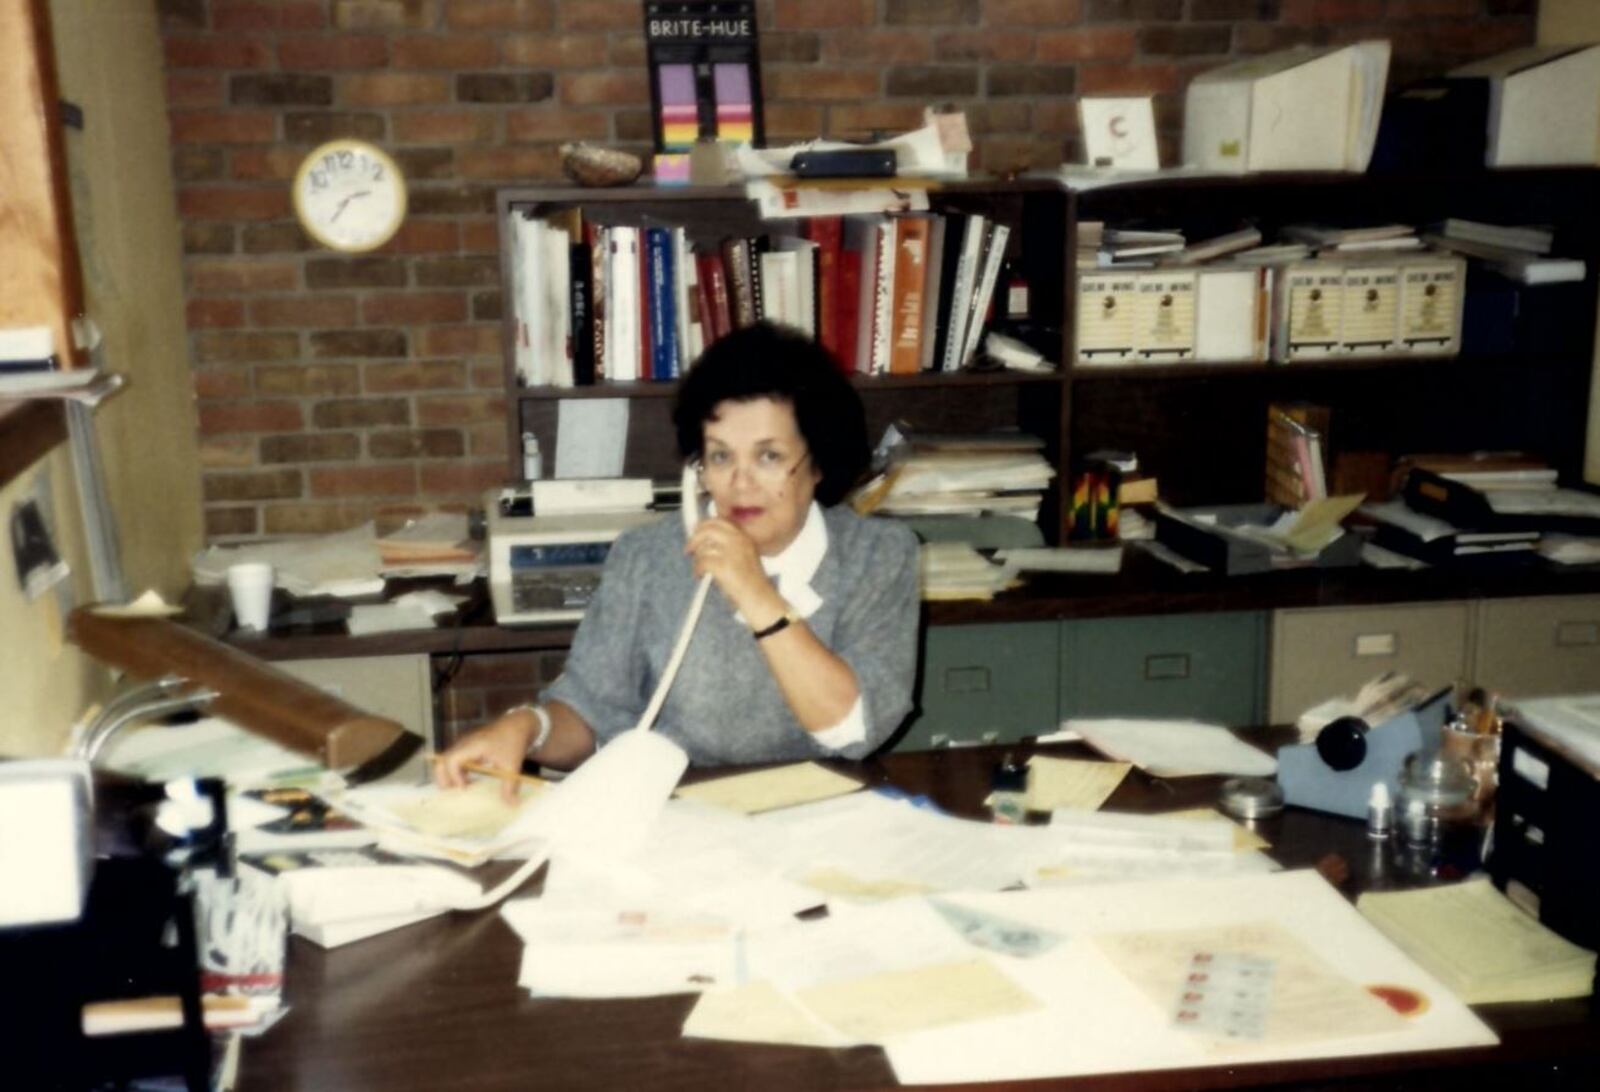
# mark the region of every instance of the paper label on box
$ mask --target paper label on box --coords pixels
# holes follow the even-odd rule
[[[1458,329],[1458,308],[1459,278],[1456,266],[1424,265],[1403,269],[1401,283],[1401,344],[1410,349],[1420,348],[1443,353],[1454,351]]]
[[[1136,274],[1081,276],[1079,283],[1077,330],[1078,360],[1084,364],[1125,362],[1133,355],[1135,342],[1135,302],[1138,279]]]
[[[1397,339],[1399,280],[1398,270],[1393,268],[1351,268],[1345,270],[1342,315],[1342,348],[1353,355],[1374,355],[1392,351]]]
[[[1141,278],[1137,297],[1136,336],[1136,355],[1140,360],[1154,362],[1184,360],[1193,357],[1195,328],[1195,273],[1184,273],[1158,276],[1148,275]]]
[[[1298,358],[1326,355],[1338,347],[1342,334],[1343,270],[1336,268],[1329,270],[1305,270],[1291,272],[1288,277],[1288,297],[1289,319],[1287,337],[1289,358]]]

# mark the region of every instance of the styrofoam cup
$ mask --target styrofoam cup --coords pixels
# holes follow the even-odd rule
[[[227,573],[227,580],[236,621],[241,628],[263,631],[267,629],[274,581],[274,572],[271,564],[264,562],[244,562],[229,566]]]

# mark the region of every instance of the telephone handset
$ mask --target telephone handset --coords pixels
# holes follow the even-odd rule
[[[678,672],[713,580],[709,575],[700,579],[652,698],[633,729],[616,736],[537,802],[538,816],[530,820],[524,830],[545,840],[545,852],[534,855],[505,882],[462,909],[480,909],[499,901],[523,882],[552,852],[620,852],[639,843],[668,799],[688,763],[687,754],[673,741],[650,731]],[[681,515],[687,538],[700,520],[699,478],[691,464],[683,469]]]
[[[680,488],[681,504],[681,515],[686,539],[692,535],[702,515],[699,485],[699,476],[693,463],[685,463],[682,473]]]

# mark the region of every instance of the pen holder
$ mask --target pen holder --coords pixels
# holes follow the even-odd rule
[[[1081,543],[1114,542],[1118,540],[1118,492],[1121,474],[1115,466],[1099,465],[1082,470],[1074,479],[1069,516],[1068,541]]]
[[[1496,791],[1500,748],[1500,734],[1479,732],[1462,723],[1450,722],[1441,728],[1441,753],[1463,762],[1475,782],[1473,801],[1480,815],[1486,822],[1490,814],[1489,810]]]
[[[193,874],[202,990],[208,993],[265,997],[282,995],[288,922],[284,896],[274,877],[250,868],[240,868],[231,876],[221,876],[211,870],[198,870]]]

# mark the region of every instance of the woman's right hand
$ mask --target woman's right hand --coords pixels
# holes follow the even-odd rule
[[[519,774],[528,747],[538,727],[538,720],[524,708],[510,711],[486,725],[464,736],[446,751],[438,756],[434,764],[434,777],[436,784],[443,788],[458,788],[467,785],[469,765],[504,771],[512,775]],[[516,798],[518,784],[514,776],[502,780],[502,794],[509,802]]]

